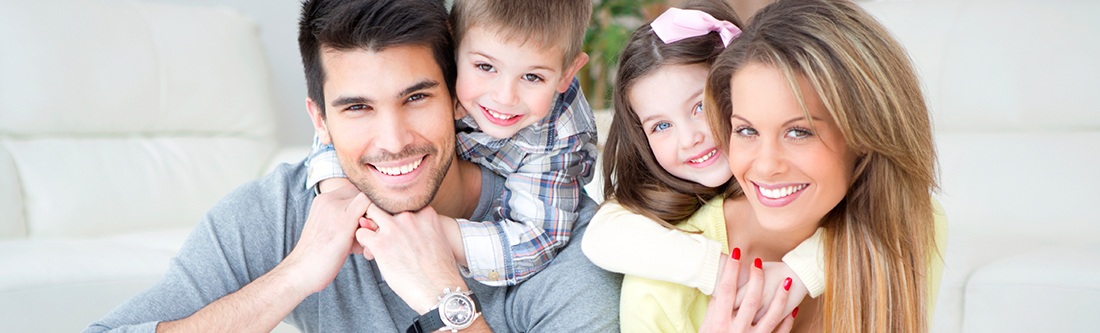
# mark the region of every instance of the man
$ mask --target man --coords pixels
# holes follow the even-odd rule
[[[489,215],[504,184],[500,176],[457,159],[454,152],[453,47],[448,34],[445,9],[438,0],[313,0],[303,5],[299,40],[309,87],[308,107],[319,136],[332,139],[342,166],[354,185],[321,196],[304,188],[306,168],[301,164],[282,166],[271,174],[238,188],[211,210],[188,239],[162,281],[90,326],[87,331],[269,331],[283,318],[306,332],[393,332],[461,329],[465,332],[502,331],[558,332],[618,330],[618,277],[595,268],[580,252],[579,240],[596,204],[585,197],[573,242],[543,272],[517,287],[492,288],[463,278],[444,239],[447,232],[435,219],[441,215],[480,218]],[[440,299],[445,296],[448,302],[440,309]]]

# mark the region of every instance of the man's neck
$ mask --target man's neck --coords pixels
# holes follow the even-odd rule
[[[481,191],[481,171],[479,166],[473,163],[459,159],[456,155],[430,205],[441,215],[456,218],[470,218],[476,209],[479,202]]]

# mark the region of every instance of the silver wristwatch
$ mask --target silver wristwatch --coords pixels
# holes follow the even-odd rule
[[[442,331],[449,330],[453,332],[469,327],[480,315],[480,305],[475,295],[470,291],[464,291],[457,287],[455,290],[445,289],[443,295],[439,297],[440,302],[432,309],[415,319],[406,331],[408,333],[424,333],[434,331]]]

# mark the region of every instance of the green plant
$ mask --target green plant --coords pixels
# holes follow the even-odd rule
[[[614,71],[618,61],[618,56],[631,34],[637,27],[653,18],[666,8],[666,0],[593,0],[593,13],[585,38],[584,51],[591,57],[588,63],[579,73],[578,78],[592,108],[596,110],[610,107],[609,98],[613,84]]]

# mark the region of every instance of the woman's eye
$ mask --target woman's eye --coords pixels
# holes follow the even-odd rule
[[[665,130],[671,127],[671,124],[667,122],[659,122],[653,126],[653,131],[656,132]]]
[[[542,77],[535,74],[525,74],[522,76],[523,80],[536,83],[544,81]]]
[[[491,65],[482,63],[479,63],[474,66],[480,70],[487,72],[495,72],[495,68]]]
[[[813,135],[808,129],[800,128],[792,128],[787,131],[785,137],[793,139],[804,139]]]
[[[703,107],[701,102],[700,102],[696,104],[695,105],[692,110],[692,115],[698,115],[702,113],[703,111]]]
[[[742,127],[735,128],[734,133],[742,137],[749,137],[757,135],[757,131],[754,129],[749,127],[743,126]]]

